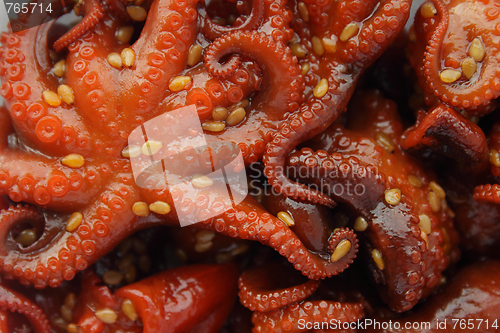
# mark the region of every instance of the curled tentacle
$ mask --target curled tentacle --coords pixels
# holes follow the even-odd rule
[[[213,22],[209,16],[207,15],[204,20],[204,23],[202,27],[202,32],[208,39],[213,40],[227,33],[237,31],[249,31],[257,29],[261,23],[264,17],[265,7],[261,0],[253,0],[252,10],[250,14],[246,20],[240,25],[236,27],[228,27],[219,25]]]
[[[346,303],[327,301],[308,301],[297,304],[291,305],[285,308],[276,310],[272,312],[254,312],[252,319],[254,326],[254,332],[279,333],[285,332],[296,333],[310,330],[304,326],[301,329],[298,324],[300,319],[302,323],[328,323],[337,321],[346,322],[354,322],[360,319],[364,316],[364,309],[362,304],[358,303]]]
[[[245,119],[235,126],[228,127],[223,131],[215,134],[218,140],[237,142],[241,146],[248,146],[253,155],[244,159],[251,163],[257,161],[264,153],[265,144],[269,139],[272,130],[276,130],[279,122],[283,121],[289,113],[296,111],[302,100],[302,94],[304,87],[303,77],[296,58],[291,53],[290,49],[280,42],[275,42],[267,34],[256,32],[234,32],[215,40],[208,49],[205,55],[205,64],[208,70],[216,76],[223,75],[228,75],[237,67],[227,64],[220,64],[219,60],[224,56],[232,53],[247,56],[257,62],[263,71],[263,76],[259,91],[252,100],[246,111]],[[235,75],[241,70],[237,68]],[[275,82],[280,82],[279,86]],[[241,133],[245,133],[242,137]]]
[[[430,150],[439,152],[439,154],[455,160],[458,162],[464,172],[470,171],[479,173],[487,168],[489,152],[487,141],[483,132],[477,125],[466,119],[461,115],[452,109],[441,105],[426,113],[420,112],[417,123],[406,131],[401,142],[401,148],[408,150],[425,150]]]
[[[302,301],[314,293],[319,286],[320,282],[315,280],[309,280],[304,283],[291,287],[279,288],[283,283],[282,278],[284,278],[283,270],[277,270],[269,265],[268,266],[250,269],[246,270],[239,278],[239,297],[243,305],[252,311],[266,312],[290,305],[293,303]],[[285,277],[289,280],[289,274]]]
[[[228,27],[215,24],[207,15],[204,20],[201,30],[204,35],[210,40],[214,40],[226,34],[237,31],[256,31],[263,32],[270,36],[276,41],[285,43],[292,38],[293,31],[287,27],[291,17],[290,12],[285,8],[286,2],[282,0],[276,1],[271,1],[253,0],[252,9],[250,14],[243,23],[232,27]]]
[[[287,162],[287,170],[290,177],[303,181],[331,196],[333,200],[343,203],[356,212],[354,227],[362,238],[366,237],[368,241],[363,243],[362,252],[383,299],[394,311],[401,312],[410,309],[422,298],[430,294],[436,287],[446,265],[458,259],[456,249],[457,237],[445,201],[445,191],[422,170],[416,162],[402,152],[395,141],[402,129],[398,120],[395,104],[387,103],[379,96],[365,93],[366,99],[360,98],[353,105],[357,112],[346,123],[358,132],[352,132],[339,125],[333,125],[319,137],[307,143],[314,149],[326,149],[315,152],[308,147],[289,155]],[[366,118],[373,126],[366,126]],[[396,200],[391,199],[392,194],[397,195]]]
[[[197,0],[180,1],[167,0],[153,2],[140,37],[131,47],[135,55],[134,66],[130,69],[123,69],[120,78],[121,89],[126,92],[119,97],[123,111],[130,109],[135,110],[127,116],[127,123],[139,126],[141,122],[137,123],[136,117],[148,115],[158,106],[163,99],[170,80],[185,69],[188,56],[189,49],[196,39],[196,22],[198,15],[196,8]]]
[[[104,10],[98,0],[85,0],[83,7],[83,12],[84,18],[79,22],[69,31],[62,36],[55,42],[53,46],[56,52],[60,52],[69,45],[74,42],[89,31],[103,18],[104,14]]]
[[[237,268],[234,264],[216,265],[207,265],[199,264],[175,268],[167,270],[140,281],[121,288],[112,293],[107,286],[102,286],[99,278],[92,272],[86,272],[82,281],[82,291],[73,315],[76,325],[86,332],[95,331],[101,332],[107,329],[114,331],[141,331],[145,333],[160,332],[204,332],[211,333],[218,332],[229,314],[234,303],[237,289]],[[103,309],[116,314],[116,320],[112,323],[104,324],[94,313]],[[221,293],[221,288],[227,292]]]
[[[338,262],[331,262],[331,254],[316,254],[309,251],[295,234],[280,220],[266,212],[251,198],[247,198],[245,201],[229,210],[221,216],[208,220],[204,220],[200,223],[205,227],[216,231],[223,234],[244,239],[255,240],[276,250],[306,276],[311,279],[321,279],[339,274],[346,269],[349,263],[342,260]],[[351,235],[343,235],[342,238],[351,241],[352,239]],[[355,254],[356,250],[354,245],[350,251]],[[350,258],[352,254],[346,254]],[[340,242],[342,239],[335,239]]]
[[[483,114],[482,108],[500,95],[500,81],[498,67],[498,43],[495,38],[495,28],[499,21],[498,16],[493,14],[496,9],[493,3],[470,1],[455,1],[447,3],[440,1],[430,1],[436,12],[436,16],[424,17],[421,11],[417,12],[415,27],[417,37],[415,42],[410,44],[411,56],[411,63],[421,78],[420,83],[425,85],[425,90],[436,96],[444,103],[479,114]],[[456,76],[447,78],[448,72]]]
[[[500,204],[500,185],[496,184],[488,184],[484,185],[479,185],[475,187],[473,196],[474,200],[476,200],[480,202],[489,202],[493,203]]]
[[[85,269],[115,246],[122,239],[134,231],[147,226],[147,221],[138,222],[130,207],[139,198],[136,189],[132,186],[116,181],[108,185],[108,189],[102,196],[80,211],[74,212],[82,214],[70,225],[66,224],[71,220],[71,214],[45,212],[43,234],[39,236],[38,240],[27,248],[12,245],[10,230],[19,223],[19,218],[13,218],[10,210],[2,211],[1,215],[5,217],[0,236],[0,266],[6,277],[15,278],[26,284],[32,284],[39,289],[47,286],[56,287],[60,285],[63,280],[72,280],[76,273]],[[40,256],[39,251],[43,251],[44,255]],[[118,173],[117,178],[124,176]],[[22,212],[28,208],[20,208]]]
[[[32,326],[35,333],[50,333],[51,329],[48,320],[43,312],[33,302],[23,295],[0,285],[0,306],[2,309],[6,309],[12,312],[17,312],[26,316],[30,322]],[[6,329],[5,331],[1,331],[7,333]]]
[[[347,26],[342,27],[333,20],[327,24],[318,24],[318,37],[327,39],[338,45],[329,52],[324,54],[319,62],[319,70],[313,74],[320,75],[317,82],[315,78],[310,81],[317,83],[321,79],[325,79],[322,84],[326,86],[326,91],[322,93],[317,92],[299,109],[299,113],[293,114],[282,124],[273,139],[268,145],[264,156],[265,172],[270,184],[279,192],[295,199],[306,200],[330,206],[334,205],[333,199],[324,194],[309,188],[302,184],[291,181],[284,173],[284,167],[286,155],[299,144],[320,133],[333,123],[344,109],[353,91],[353,87],[363,70],[381,54],[384,49],[397,35],[408,18],[411,1],[385,1],[377,7],[373,13],[364,13],[370,6],[356,7],[357,11],[349,16],[345,16],[344,20],[349,19],[357,28],[353,33],[343,34],[344,30]],[[343,11],[350,11],[352,7],[345,5]],[[388,22],[383,27],[379,29],[380,22]],[[370,15],[367,19],[362,15]],[[370,3],[374,8],[376,3]],[[343,15],[339,10],[338,16]],[[378,37],[383,34],[383,38]],[[326,18],[328,23],[328,14]]]

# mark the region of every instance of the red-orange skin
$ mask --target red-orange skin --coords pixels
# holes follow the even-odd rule
[[[114,332],[124,331],[149,333],[154,332],[195,332],[214,333],[219,331],[226,319],[234,304],[236,295],[238,270],[234,264],[218,265],[204,265],[198,264],[171,269],[119,289],[113,293],[105,286],[100,286],[100,280],[91,272],[85,272],[82,282],[82,289],[73,316],[74,321],[85,333]],[[105,308],[110,308],[118,313],[118,318],[115,324],[107,325],[95,318],[94,312]],[[121,304],[124,299],[131,300],[140,319],[133,322],[121,311]]]

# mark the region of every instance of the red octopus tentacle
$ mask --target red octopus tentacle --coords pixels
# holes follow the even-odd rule
[[[43,312],[39,309],[37,305],[23,295],[17,292],[11,290],[5,287],[0,285],[0,306],[2,309],[6,309],[12,312],[17,312],[26,316],[30,322],[33,328],[35,333],[50,333],[51,329],[48,320]]]
[[[287,306],[293,303],[302,301],[314,293],[319,286],[320,282],[316,280],[309,280],[299,285],[280,289],[274,286],[277,281],[277,277],[281,279],[283,274],[276,276],[277,271],[273,270],[273,266],[267,266],[246,270],[239,278],[239,295],[241,303],[246,307],[252,311],[266,312],[275,310],[279,308]]]
[[[335,321],[349,322],[354,322],[360,319],[364,316],[364,306],[360,303],[347,303],[328,301],[308,301],[297,304],[291,305],[283,309],[279,309],[272,312],[254,312],[252,319],[254,326],[253,332],[258,333],[262,332],[271,333],[296,333],[310,331],[305,325],[299,328],[299,320],[303,323],[329,323]]]
[[[208,15],[205,17],[201,31],[208,39],[213,40],[227,33],[237,31],[248,31],[257,29],[261,23],[264,17],[265,8],[264,4],[262,0],[253,0],[252,10],[250,14],[246,20],[240,25],[236,27],[228,27],[219,25],[213,22]]]
[[[282,0],[276,1],[271,1],[253,0],[252,11],[246,20],[240,25],[233,27],[228,27],[217,25],[207,16],[204,21],[201,31],[208,39],[213,40],[222,36],[225,34],[237,31],[246,31],[255,30],[266,33],[276,41],[285,43],[292,38],[293,31],[287,28],[291,18],[290,12],[285,8],[286,2]]]
[[[460,158],[458,162],[464,172],[468,170],[478,173],[488,168],[489,152],[487,141],[483,131],[477,125],[466,119],[454,110],[443,105],[439,105],[426,114],[422,112],[420,113],[416,124],[404,132],[401,142],[401,148],[408,150],[417,150],[426,149],[437,150],[439,154],[454,159]]]
[[[55,42],[53,46],[56,52],[59,52],[78,39],[93,28],[104,16],[104,10],[98,0],[84,0],[83,12],[84,18],[75,26],[69,31],[62,36]]]
[[[457,236],[446,210],[445,203],[441,203],[445,196],[445,192],[427,177],[414,161],[402,153],[396,141],[389,145],[380,143],[377,138],[386,135],[388,141],[395,140],[390,137],[402,131],[394,105],[392,110],[383,98],[368,94],[365,103],[361,100],[352,104],[356,109],[355,120],[348,119],[348,123],[360,132],[351,132],[338,125],[333,125],[323,134],[307,144],[316,149],[327,149],[314,153],[309,147],[291,154],[287,161],[289,175],[292,176],[295,169],[300,167],[301,172],[295,177],[307,183],[312,183],[336,200],[346,203],[359,215],[354,226],[362,236],[369,238],[363,249],[368,266],[374,277],[382,297],[393,310],[400,312],[410,309],[422,298],[430,294],[437,285],[443,270],[449,262],[457,260],[459,256],[453,246],[457,241]],[[399,198],[393,201],[386,196],[391,193],[397,193]],[[353,189],[360,185],[367,191],[359,191],[357,196]],[[398,258],[404,258],[405,265],[394,265]],[[366,119],[375,126],[366,127]],[[340,186],[341,191],[334,186]]]
[[[405,309],[410,308],[417,302],[420,297],[414,298],[409,301],[405,299],[406,294],[421,293],[423,286],[421,281],[412,282],[408,280],[408,274],[416,271],[418,275],[422,274],[421,261],[413,262],[412,257],[422,256],[422,247],[426,245],[421,236],[418,227],[418,217],[411,213],[409,206],[403,202],[393,207],[389,205],[385,206],[381,201],[386,191],[390,188],[385,175],[376,172],[374,167],[365,165],[353,157],[343,158],[340,154],[330,155],[323,151],[314,153],[307,148],[300,152],[292,153],[288,158],[289,164],[295,167],[308,169],[307,175],[312,175],[311,181],[323,187],[323,191],[330,194],[335,200],[344,202],[355,209],[368,223],[365,233],[373,244],[367,244],[368,252],[379,251],[386,266],[377,265],[372,261],[370,266],[376,276],[377,283],[384,285],[385,293],[391,294],[386,299],[390,300],[392,306],[399,307],[401,303]],[[335,188],[337,184],[345,185],[348,181],[352,182],[353,188],[360,185],[367,190],[363,195],[359,196],[344,190],[339,195]],[[397,224],[402,224],[404,227],[391,231],[392,227],[386,224],[387,219]],[[405,258],[406,267],[392,264],[396,258]],[[390,234],[391,238],[382,241],[375,235]],[[405,290],[394,286],[402,284],[404,280]]]
[[[64,156],[71,153],[79,153],[87,157],[91,150],[89,139],[90,135],[87,126],[75,116],[76,111],[74,107],[58,100],[57,93],[58,83],[54,76],[46,74],[50,71],[51,63],[47,49],[42,49],[47,42],[47,35],[50,27],[53,22],[49,22],[32,29],[26,30],[21,38],[15,34],[11,35],[10,41],[7,45],[7,51],[0,55],[7,71],[1,71],[0,76],[3,82],[1,92],[7,107],[10,111],[12,121],[20,142],[49,155],[56,156]],[[49,92],[49,100],[44,96],[44,92]],[[35,45],[33,48],[33,41],[37,41]]]
[[[417,33],[421,33],[422,25],[431,23],[432,34],[429,39],[428,32],[421,35],[417,43],[423,43],[427,44],[424,56],[423,69],[421,74],[425,76],[426,84],[431,92],[443,102],[462,109],[475,110],[488,104],[500,95],[500,82],[497,57],[498,49],[497,43],[492,39],[492,35],[489,27],[495,27],[497,23],[488,23],[487,28],[481,28],[485,23],[493,20],[488,10],[489,5],[474,1],[460,1],[448,5],[440,1],[432,1],[436,9],[439,23],[435,25],[436,17],[424,18],[421,13],[417,11]],[[470,78],[467,78],[460,68],[461,60],[467,58],[467,49],[477,37],[485,54],[483,57],[474,59],[477,69]],[[451,10],[459,4],[461,5],[460,13],[465,12],[470,13],[471,21],[467,26],[463,26],[463,16]],[[458,73],[458,77],[449,82],[443,81],[442,75],[446,69]],[[447,54],[454,51],[445,50],[446,44],[446,38],[451,38],[450,42],[453,46],[453,50],[461,50],[461,54]],[[443,63],[442,58],[447,56],[454,60],[456,65],[447,62]],[[459,15],[456,20],[453,15]]]
[[[327,91],[311,98],[300,108],[300,112],[293,115],[282,124],[273,139],[268,145],[264,156],[265,172],[270,184],[279,192],[295,199],[306,200],[330,206],[334,205],[333,199],[324,194],[309,188],[302,184],[291,181],[283,172],[286,155],[299,144],[322,132],[337,119],[338,115],[343,112],[352,93],[354,85],[362,71],[381,54],[385,46],[392,41],[403,27],[408,17],[411,1],[403,0],[399,1],[387,1],[387,5],[391,7],[391,10],[386,10],[386,5],[380,5],[374,13],[367,20],[362,23],[360,45],[356,47],[356,42],[352,37],[340,44],[346,48],[337,47],[335,53],[323,55],[323,59],[328,60],[324,75]],[[371,33],[379,21],[388,22],[381,30],[384,37],[382,42],[378,42],[378,34]],[[369,47],[365,49],[364,44],[369,45],[373,43],[377,45],[372,53]],[[335,24],[327,38],[332,38],[331,34],[339,29]],[[353,67],[348,67],[345,63],[352,63]],[[336,40],[342,36],[333,36]],[[371,57],[366,57],[367,53]],[[392,10],[396,8],[400,10]]]
[[[68,214],[44,214],[45,224],[44,234],[31,246],[25,249],[11,246],[9,241],[10,229],[20,221],[15,218],[11,218],[10,211],[2,211],[0,215],[6,219],[1,225],[0,240],[0,264],[5,276],[18,279],[25,284],[32,284],[37,288],[44,288],[47,284],[53,287],[59,286],[63,280],[72,280],[77,272],[85,269],[115,246],[122,239],[134,231],[147,226],[147,221],[138,222],[137,217],[130,208],[138,199],[137,189],[129,184],[123,183],[122,176],[126,179],[126,175],[118,173],[114,182],[109,184],[106,191],[94,202],[81,211],[75,217]],[[34,249],[43,247],[44,255],[40,256]]]
[[[260,138],[256,138],[252,136],[238,139],[239,143],[249,147],[253,153],[252,160],[246,158],[250,163],[258,160],[264,152],[264,147],[259,149],[255,148],[257,139],[268,141],[271,129],[275,130],[277,125],[270,123],[281,121],[290,113],[296,111],[302,100],[302,94],[304,87],[303,78],[295,56],[291,55],[290,49],[279,42],[274,42],[267,34],[255,32],[233,32],[218,39],[209,47],[205,55],[205,64],[209,71],[216,76],[229,76],[236,68],[231,65],[219,63],[220,58],[233,52],[239,54],[247,56],[255,60],[264,71],[264,75],[259,93],[253,98],[247,110],[247,116],[238,126],[228,127],[225,131],[218,135],[219,140],[234,141],[233,137],[239,137],[235,132],[247,131],[249,135],[253,133]],[[265,114],[268,120],[258,128],[253,123]],[[280,85],[273,84],[280,81]]]
[[[474,200],[481,202],[490,202],[498,204],[500,204],[500,185],[496,184],[487,184],[485,185],[479,185],[475,187],[473,196]]]
[[[76,169],[67,167],[62,164],[60,159],[51,159],[16,151],[7,151],[8,153],[0,156],[0,195],[8,195],[13,202],[24,202],[52,209],[59,209],[66,211],[80,209],[91,201],[101,189],[106,174],[101,171],[108,168],[108,164],[94,163],[88,163],[84,166]]]
[[[316,254],[309,251],[295,234],[290,229],[284,222],[264,211],[255,200],[249,197],[247,199],[233,208],[229,208],[225,213],[218,217],[208,220],[204,219],[201,223],[202,226],[228,236],[251,240],[255,240],[276,250],[306,276],[311,279],[321,279],[339,274],[349,266],[352,260],[340,260],[336,262],[331,262],[331,253],[327,254]],[[345,255],[348,259],[355,257],[357,250],[357,246],[352,246]],[[353,240],[353,235],[348,233],[339,237],[343,239]],[[340,243],[341,239],[334,238],[334,241]],[[330,250],[335,245],[331,245]]]
[[[146,23],[138,40],[130,47],[135,53],[135,59],[134,66],[130,69],[124,69],[120,75],[121,89],[127,92],[120,97],[122,107],[134,112],[124,112],[127,116],[127,123],[135,123],[137,115],[143,117],[155,109],[162,100],[172,78],[185,69],[187,61],[189,49],[196,39],[196,21],[198,16],[196,8],[198,0],[180,1],[168,0],[170,1],[155,1],[152,5],[147,18]]]
[[[115,51],[120,52],[127,46],[120,43],[115,36],[121,25],[121,20],[113,19],[106,13],[101,20],[102,23],[97,25],[82,38],[77,39],[70,48],[66,60],[66,70],[60,81],[71,88],[75,97],[73,105],[77,111],[78,116],[83,118],[88,127],[98,129],[107,135],[86,138],[94,147],[98,146],[99,142],[107,140],[111,142],[106,148],[118,154],[125,144],[124,134],[126,129],[123,124],[126,117],[119,109],[120,100],[118,92],[120,88],[119,81],[121,70],[114,67],[107,57]]]

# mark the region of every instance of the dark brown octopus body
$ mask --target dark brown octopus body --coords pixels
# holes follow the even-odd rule
[[[500,273],[500,263],[496,261],[483,261],[463,268],[446,283],[439,292],[429,298],[419,310],[410,315],[397,319],[391,318],[392,327],[388,329],[379,329],[369,328],[366,332],[388,333],[403,332],[407,333],[418,332],[432,333],[443,332],[498,332],[498,314],[500,310],[500,286],[498,282],[498,277]],[[425,326],[416,327],[415,323],[426,323]],[[381,317],[376,320],[386,321],[390,319]]]
[[[335,201],[345,203],[357,216],[351,225],[366,242],[361,242],[365,260],[382,297],[392,310],[399,312],[409,310],[422,298],[427,296],[439,285],[442,271],[452,262],[458,261],[458,253],[456,249],[457,235],[452,223],[451,212],[446,205],[444,190],[433,180],[433,176],[424,172],[418,163],[399,149],[398,139],[402,129],[394,103],[373,92],[358,98],[363,102],[354,103],[352,115],[348,120],[346,129],[340,125],[334,124],[324,133],[305,144],[310,147],[294,152],[286,159],[289,175],[295,174],[300,181],[305,182],[329,195]]]
[[[299,62],[302,66],[305,76],[306,88],[305,92],[306,100],[301,106],[298,113],[294,113],[283,122],[267,147],[263,160],[265,165],[265,173],[271,185],[279,192],[291,197],[331,206],[335,205],[333,200],[326,195],[295,182],[290,181],[284,173],[285,159],[288,153],[301,143],[320,133],[333,123],[344,110],[354,90],[355,85],[361,74],[386,48],[400,32],[409,16],[411,1],[398,0],[394,1],[371,1],[364,3],[360,1],[352,1],[305,3],[309,14],[306,19],[301,15],[296,2],[291,5],[297,18],[292,27],[298,34],[294,42],[297,48],[308,48],[302,54],[303,60]]]

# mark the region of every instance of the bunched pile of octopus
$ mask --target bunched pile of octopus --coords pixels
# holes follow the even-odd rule
[[[55,19],[29,29],[29,13],[12,22],[13,32],[0,35],[0,93],[5,103],[0,112],[0,332],[66,332],[73,333],[128,332],[357,332],[356,324],[369,321],[392,322],[393,326],[365,327],[372,332],[439,332],[436,323],[455,319],[484,321],[478,332],[497,332],[500,303],[500,125],[497,99],[500,95],[499,47],[500,43],[500,3],[490,0],[431,0],[413,4],[414,24],[406,31],[412,0],[120,0],[80,0],[71,6],[82,19],[70,29]],[[249,189],[241,201],[227,196],[228,184],[202,171],[231,167],[236,177],[245,173],[245,184],[231,190]],[[165,130],[166,122],[181,131],[174,146],[148,136]],[[190,109],[198,116],[201,127],[190,127],[188,119],[176,110]],[[129,135],[147,126],[142,145],[130,143]],[[206,145],[192,148],[189,136],[203,136]],[[150,165],[137,178],[132,161]],[[408,324],[425,321],[433,324],[426,331]],[[173,179],[190,187],[189,191],[168,184]],[[183,227],[185,219],[196,223]]]

